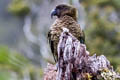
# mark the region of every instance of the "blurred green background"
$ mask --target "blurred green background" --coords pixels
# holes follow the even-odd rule
[[[43,78],[43,70],[45,69],[47,62],[53,63],[53,59],[47,40],[47,33],[51,24],[52,24],[55,19],[56,18],[52,19],[50,17],[50,13],[53,8],[57,5],[61,3],[66,3],[74,5],[78,10],[79,13],[78,18],[78,22],[84,30],[86,35],[86,40],[87,50],[91,52],[89,53],[92,55],[96,53],[97,55],[101,55],[101,54],[105,55],[109,59],[115,70],[120,72],[120,0],[0,0],[0,80],[42,80]]]

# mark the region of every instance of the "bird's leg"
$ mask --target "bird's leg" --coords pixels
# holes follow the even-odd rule
[[[58,61],[55,65],[55,71],[57,71],[59,66],[58,65]]]

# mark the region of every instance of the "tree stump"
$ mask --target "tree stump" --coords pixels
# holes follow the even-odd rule
[[[62,34],[61,34],[58,46],[58,59],[57,68],[55,65],[49,64],[45,72],[44,79],[45,80],[116,80],[116,79],[120,80],[120,75],[114,71],[110,63],[104,55],[98,56],[97,57],[95,53],[93,56],[90,56],[88,51],[86,50],[86,46],[85,44],[81,44],[80,41],[78,41],[71,33],[70,34],[68,29],[64,28]]]

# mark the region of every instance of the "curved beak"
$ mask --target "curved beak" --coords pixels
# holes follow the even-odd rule
[[[57,11],[55,10],[54,9],[51,13],[51,18],[53,18],[53,16],[57,16]]]

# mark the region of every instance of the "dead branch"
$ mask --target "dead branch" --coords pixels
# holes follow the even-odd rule
[[[104,55],[98,56],[96,56],[96,54],[92,56],[90,56],[88,51],[86,50],[86,46],[83,44],[82,44],[73,36],[72,35],[67,29],[64,29],[63,33],[61,35],[60,40],[58,46],[58,66],[57,70],[55,69],[51,69],[57,73],[54,75],[50,73],[49,67],[46,69],[49,70],[49,71],[45,72],[46,73],[53,77],[57,80],[102,80],[100,79],[105,80],[114,80],[118,78],[120,79],[120,76],[115,72],[110,64],[110,63]],[[48,78],[44,78],[44,80],[54,80],[49,78]],[[46,74],[45,75],[46,77]]]

